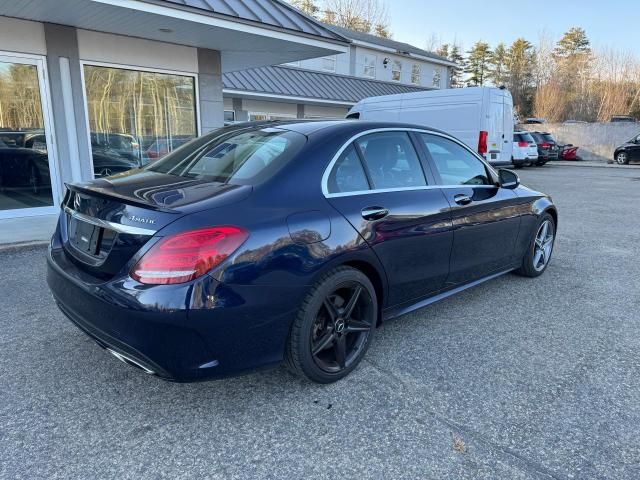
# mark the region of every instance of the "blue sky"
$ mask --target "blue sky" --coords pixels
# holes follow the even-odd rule
[[[482,39],[493,46],[501,40],[508,44],[521,35],[537,45],[539,32],[546,31],[555,41],[572,26],[580,26],[585,29],[594,47],[608,46],[640,55],[640,3],[636,0],[608,0],[604,1],[584,0],[543,0],[518,2],[491,0],[441,0],[437,1],[417,0],[387,0],[393,38],[423,48],[427,46],[430,35],[434,33],[439,36],[441,41],[450,43],[455,39],[461,42],[467,51],[476,40]]]

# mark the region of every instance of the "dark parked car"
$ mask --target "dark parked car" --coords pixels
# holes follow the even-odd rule
[[[141,158],[141,153],[139,143],[134,136],[128,134],[95,132],[91,132],[90,134],[94,174],[96,178],[109,176],[114,174],[123,172],[142,165]]]
[[[173,150],[193,139],[193,136],[176,136],[169,138],[164,138],[156,139],[145,151],[144,157],[144,162],[147,163],[154,161],[164,156]]]
[[[558,160],[560,150],[558,144],[553,136],[547,132],[530,132],[537,145],[538,151],[538,161],[534,164],[541,166],[551,160]]]
[[[100,151],[105,153],[116,152],[120,157],[129,159],[140,165],[141,151],[139,141],[133,135],[121,133],[90,132],[91,146],[93,151]]]
[[[640,133],[628,141],[621,145],[617,147],[614,152],[614,158],[615,162],[621,165],[627,164],[631,161],[636,162],[640,161]]]
[[[44,134],[29,132],[6,132],[0,132],[0,193],[8,190],[23,191],[36,195],[51,189],[49,164]]]
[[[115,151],[96,149],[92,151],[94,174],[95,178],[105,177],[120,173],[139,167],[140,163],[136,160],[132,159],[128,156],[124,156]]]
[[[634,117],[627,115],[618,115],[610,117],[610,122],[613,123],[637,123],[637,121]]]
[[[365,353],[380,322],[392,319],[512,270],[529,278],[542,274],[549,264],[557,225],[557,212],[549,196],[520,185],[517,175],[507,170],[496,171],[466,145],[439,131],[403,124],[341,121],[244,123],[211,132],[144,168],[69,187],[48,253],[48,283],[61,310],[94,340],[124,362],[169,380],[190,381],[219,377],[285,362],[292,371],[324,384],[341,378],[354,369]]]

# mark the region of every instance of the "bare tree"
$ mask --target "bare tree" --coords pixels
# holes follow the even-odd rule
[[[563,120],[564,114],[566,109],[567,101],[566,93],[558,82],[553,81],[539,86],[536,91],[535,102],[534,107],[536,116],[543,118],[551,122],[558,122]]]
[[[290,0],[290,2],[293,6],[297,8],[309,16],[316,17],[320,10],[315,0]]]
[[[588,85],[590,97],[594,98],[595,107],[592,116],[599,121],[607,121],[612,115],[631,114],[636,111],[640,95],[640,62],[632,53],[613,50],[608,47],[595,52],[594,57],[593,75],[590,80]]]
[[[328,23],[350,29],[367,33],[382,33],[390,37],[389,22],[389,17],[386,4],[381,0],[325,0],[322,20]]]

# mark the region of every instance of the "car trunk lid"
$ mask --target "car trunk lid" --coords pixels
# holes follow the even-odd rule
[[[108,279],[120,272],[149,241],[163,228],[186,214],[230,204],[247,197],[253,188],[246,185],[235,185],[194,178],[185,178],[167,174],[138,170],[78,185],[68,185],[68,190],[63,202],[60,226],[61,237],[65,251],[80,269],[99,278]]]

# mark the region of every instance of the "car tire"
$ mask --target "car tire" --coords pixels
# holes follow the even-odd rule
[[[629,160],[628,154],[624,151],[621,151],[617,153],[615,157],[616,163],[620,165],[624,165],[628,164]]]
[[[536,225],[532,239],[522,260],[521,266],[513,272],[519,275],[532,278],[541,275],[547,268],[552,256],[554,246],[556,230],[556,225],[553,217],[550,213],[545,213]],[[542,259],[540,256],[540,251],[542,251]],[[545,224],[547,229],[545,231]]]
[[[308,292],[294,321],[290,331],[285,353],[285,364],[290,371],[314,382],[326,384],[334,382],[346,376],[359,364],[371,342],[378,321],[378,305],[375,289],[367,276],[357,269],[344,266],[335,269],[324,275]]]

